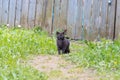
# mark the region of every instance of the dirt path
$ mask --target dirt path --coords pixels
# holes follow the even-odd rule
[[[95,71],[91,70],[84,70],[83,72],[83,70],[79,68],[75,65],[65,60],[63,60],[65,59],[61,57],[63,56],[55,55],[42,55],[35,57],[27,62],[29,63],[29,64],[38,70],[42,72],[44,72],[48,75],[49,79],[50,80],[98,80],[97,76],[96,78],[95,75]]]

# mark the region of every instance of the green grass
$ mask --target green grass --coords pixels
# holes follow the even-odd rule
[[[47,80],[48,78],[48,76],[44,73],[42,73],[38,71],[27,65],[22,60],[28,59],[28,56],[32,54],[32,55],[45,54],[56,54],[57,52],[57,50],[55,44],[55,38],[53,37],[49,37],[47,33],[38,28],[35,28],[31,30],[28,30],[20,28],[11,28],[9,29],[5,26],[1,26],[0,29],[0,80]],[[71,41],[71,52],[69,55],[65,55],[65,57],[66,59],[71,61],[80,67],[85,68],[92,68],[99,71],[100,72],[100,76],[102,75],[104,76],[109,75],[108,78],[100,79],[103,80],[109,80],[109,76],[113,76],[110,78],[114,80],[119,80],[120,70],[120,42],[119,40],[115,40],[114,42],[107,40],[103,40],[100,42],[96,42],[82,41],[84,42],[79,41],[75,42]]]
[[[65,57],[66,59],[71,61],[76,64],[80,67],[87,68],[91,68],[96,70],[101,73],[99,74],[102,75],[111,75],[111,77],[116,78],[113,80],[118,80],[120,77],[119,78],[120,72],[120,41],[118,40],[113,41],[115,42],[108,40],[103,40],[100,42],[94,42],[86,41],[80,42],[80,41],[72,43],[71,47],[72,51],[70,52],[73,52],[69,55],[66,55]]]
[[[7,26],[1,26],[0,29],[0,80],[47,80],[47,76],[43,73],[38,72],[38,71],[31,68],[23,63],[23,65],[21,65],[21,60],[26,59],[27,56],[31,54],[55,54],[56,49],[55,44],[55,39],[53,38],[48,37],[47,33],[37,28],[32,30],[27,30],[20,28],[22,29],[17,28],[13,28],[9,29],[5,27]]]
[[[52,70],[51,72],[50,70],[49,76],[52,77],[56,77],[63,76],[62,73],[62,71],[58,70]]]

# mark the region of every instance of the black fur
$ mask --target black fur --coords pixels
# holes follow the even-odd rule
[[[57,38],[57,43],[58,53],[61,54],[60,50],[61,51],[63,51],[61,52],[65,54],[66,53],[70,53],[70,49],[69,48],[70,44],[69,39],[68,41],[65,37],[65,34],[67,30],[63,30],[65,31],[63,32],[59,33],[61,32],[56,32]]]

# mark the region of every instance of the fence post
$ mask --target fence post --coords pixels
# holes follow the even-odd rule
[[[114,41],[116,37],[115,32],[116,34],[116,23],[117,11],[117,0],[115,0],[115,10],[114,23],[114,31],[113,35],[113,39]]]

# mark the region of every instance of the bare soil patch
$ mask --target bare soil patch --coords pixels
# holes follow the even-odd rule
[[[47,74],[49,78],[49,80],[98,80],[100,79],[96,76],[96,72],[95,71],[91,69],[87,70],[84,70],[78,67],[74,64],[73,64],[70,62],[65,60],[62,56],[58,55],[41,55],[37,56],[27,62],[30,64],[30,65],[38,70]]]

